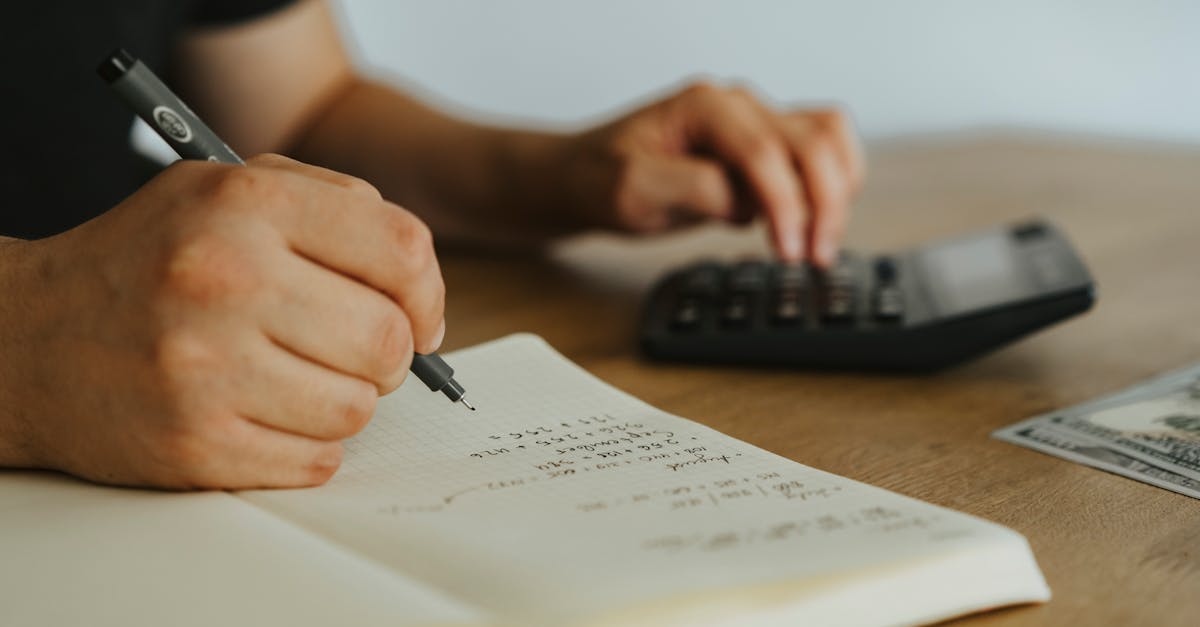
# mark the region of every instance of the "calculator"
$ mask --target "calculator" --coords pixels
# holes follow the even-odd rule
[[[1095,286],[1087,268],[1060,229],[1042,218],[937,241],[894,254],[868,255],[844,253],[832,267],[822,270],[807,264],[750,259],[733,262],[703,261],[668,273],[651,290],[640,326],[640,344],[649,357],[669,361],[870,370],[928,371],[943,368],[980,355],[1091,308],[1095,300]]]

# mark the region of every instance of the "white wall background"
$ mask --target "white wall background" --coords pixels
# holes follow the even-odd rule
[[[364,66],[396,76],[437,99],[489,115],[570,126],[590,121],[698,75],[745,81],[776,102],[837,101],[850,107],[867,137],[1006,125],[1200,143],[1200,3],[1195,0],[990,0],[851,0],[818,2],[810,0],[340,0],[344,30]]]

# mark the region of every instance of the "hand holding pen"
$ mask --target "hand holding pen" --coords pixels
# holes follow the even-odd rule
[[[243,160],[205,124],[147,67],[124,50],[116,50],[98,67],[98,71],[120,97],[183,158],[244,165]],[[433,391],[442,391],[452,402],[460,402],[473,411],[474,407],[464,398],[465,390],[453,378],[453,369],[434,353],[425,354],[417,353],[412,358],[411,371]],[[356,179],[347,181],[348,185],[360,186],[364,183]],[[438,336],[439,345],[445,322]],[[370,195],[379,196],[372,188]],[[331,177],[337,173],[325,171]]]
[[[20,306],[34,313],[5,333],[5,357],[23,368],[6,370],[6,406],[31,408],[38,419],[21,421],[21,448],[7,453],[9,464],[59,470],[102,483],[182,489],[316,486],[330,478],[341,462],[343,440],[361,430],[372,416],[378,395],[398,387],[412,363],[440,363],[413,359],[414,352],[434,352],[443,334],[443,284],[428,229],[414,215],[387,201],[362,180],[269,154],[249,159],[245,167],[186,159],[174,164],[104,214],[57,237],[20,243],[20,259],[5,276],[6,307]],[[202,132],[183,107],[158,104],[146,113],[174,136],[195,142]],[[422,373],[453,399],[462,395],[446,368]]]

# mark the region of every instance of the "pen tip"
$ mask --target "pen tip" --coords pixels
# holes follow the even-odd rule
[[[472,411],[476,411],[476,408],[473,406],[463,397],[458,400],[465,406]]]

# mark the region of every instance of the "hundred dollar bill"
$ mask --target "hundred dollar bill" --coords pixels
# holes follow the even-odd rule
[[[1160,376],[1110,396],[1062,410],[1038,416],[994,432],[993,437],[1119,474],[1200,499],[1200,363],[1189,367]]]

